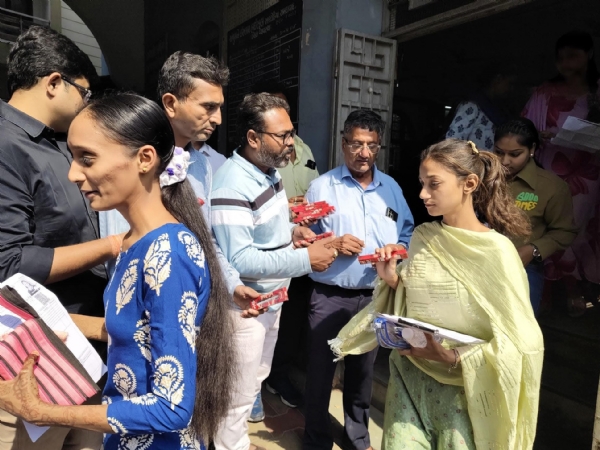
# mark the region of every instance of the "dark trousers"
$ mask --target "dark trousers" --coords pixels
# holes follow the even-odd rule
[[[525,267],[529,283],[530,291],[530,299],[534,312],[537,316],[542,298],[544,285],[544,265],[540,262],[533,261]]]
[[[298,360],[302,353],[304,339],[306,335],[308,310],[308,306],[312,288],[312,281],[308,275],[292,279],[288,290],[289,294],[289,300],[283,304],[280,320],[279,332],[270,373],[267,383],[272,379],[287,378],[291,364]]]
[[[309,308],[309,359],[305,395],[305,430],[303,446],[304,450],[313,449],[333,449],[333,439],[330,417],[328,412],[335,369],[334,356],[327,341],[335,338],[344,325],[357,313],[372,301],[372,290],[351,290],[314,282]],[[368,430],[369,412],[372,391],[373,367],[377,349],[366,354],[345,357],[343,401],[345,438],[351,443],[356,450],[364,450],[371,446]]]

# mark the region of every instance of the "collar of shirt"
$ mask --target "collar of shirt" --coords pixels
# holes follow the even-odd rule
[[[276,169],[270,168],[268,174],[266,174],[259,169],[259,168],[243,157],[239,153],[239,148],[233,152],[231,159],[253,177],[259,183],[264,185],[269,184],[274,184],[278,182],[281,178]]]
[[[48,139],[54,139],[54,130],[36,119],[10,105],[0,99],[0,117],[4,118],[25,131],[31,137],[36,138],[45,133]]]
[[[381,177],[378,170],[374,164],[372,168],[373,172],[373,179],[367,188],[364,190],[360,183],[353,177],[348,168],[344,163],[340,168],[340,178],[332,177],[332,184],[341,184],[345,178],[350,179],[356,186],[365,191],[369,191],[377,188],[381,183]]]
[[[519,178],[529,185],[535,191],[537,184],[537,167],[532,157],[524,168],[514,177]]]
[[[213,173],[207,156],[199,150],[194,149],[190,142],[184,149],[190,153],[190,164],[188,168],[187,177],[190,182],[195,193],[200,202],[202,209],[210,225],[210,193],[212,189],[212,181]]]
[[[296,156],[295,161],[289,163],[295,166],[301,163],[304,152],[304,145],[305,145],[303,141],[300,137],[296,135],[294,138],[294,145]]]
[[[208,152],[207,145],[206,143],[202,143],[204,144],[197,150],[205,155],[205,156],[210,157],[210,153]]]

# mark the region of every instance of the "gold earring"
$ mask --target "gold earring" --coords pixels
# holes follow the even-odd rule
[[[143,169],[142,167],[142,172],[145,173],[149,170],[147,169],[149,168],[145,167]]]

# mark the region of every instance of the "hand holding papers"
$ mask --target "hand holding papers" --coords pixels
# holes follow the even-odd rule
[[[556,136],[551,141],[552,144],[575,149],[591,152],[600,151],[600,125],[570,116],[566,120]]]
[[[421,348],[425,346],[422,341],[423,333],[428,333],[434,336],[434,339],[439,342],[443,340],[447,340],[459,345],[481,344],[486,342],[477,338],[423,322],[417,320],[404,317],[383,314],[379,314],[373,323],[373,328],[376,334],[379,345],[385,348],[400,349],[404,350],[413,347]]]
[[[106,371],[101,358],[74,323],[65,309],[54,294],[38,283],[21,274],[16,274],[0,285],[0,336],[0,377],[6,380],[14,378],[20,370],[26,357],[35,350],[41,355],[33,373],[38,383],[40,396],[44,401],[61,405],[81,404],[99,390],[95,384]],[[23,423],[33,443],[49,428],[40,427],[25,422]],[[52,330],[67,332],[66,344],[62,342]]]
[[[38,283],[23,274],[15,274],[0,285],[0,287],[8,286],[15,290],[28,305],[38,314],[40,319],[51,329],[57,331],[63,331],[67,333],[66,346],[85,368],[89,375],[96,383],[107,370],[99,355],[72,320],[64,307],[53,293]],[[1,311],[0,316],[0,335],[12,331],[13,327],[6,327],[6,322],[3,318],[7,311]]]

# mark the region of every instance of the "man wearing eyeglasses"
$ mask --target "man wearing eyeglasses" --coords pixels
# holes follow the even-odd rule
[[[0,102],[0,282],[19,272],[50,288],[70,312],[103,316],[102,294],[106,285],[106,272],[102,263],[113,256],[113,247],[109,239],[99,239],[97,217],[76,185],[67,179],[72,158],[65,142],[57,135],[66,133],[72,120],[91,97],[90,84],[97,76],[90,59],[68,38],[48,28],[33,26],[18,37],[8,56],[8,83],[10,98],[9,103]],[[0,449],[18,448],[27,450],[98,449],[102,442],[102,434],[84,430],[52,427],[33,444],[21,421],[0,410]]]
[[[239,107],[238,120],[238,131],[241,137],[241,145],[214,176],[212,198],[212,227],[219,245],[232,266],[239,272],[242,282],[262,295],[290,285],[290,278],[328,269],[339,252],[327,247],[332,238],[294,249],[301,241],[315,235],[309,228],[290,224],[287,197],[277,169],[288,164],[293,148],[294,129],[289,116],[289,106],[285,100],[265,93],[247,95]],[[262,382],[269,374],[278,333],[281,303],[269,308],[267,312],[254,319],[244,320],[235,315],[235,330],[233,338],[238,351],[238,381],[233,398],[232,406],[215,439],[216,450],[244,450],[255,448],[249,441],[247,420]]]
[[[306,419],[303,449],[331,449],[334,443],[328,411],[332,384],[336,365],[328,343],[355,314],[371,302],[377,271],[369,265],[360,265],[356,257],[361,253],[370,254],[391,243],[396,249],[407,248],[414,226],[413,218],[399,186],[392,178],[379,171],[374,163],[380,148],[385,124],[379,115],[369,110],[356,110],[349,115],[344,124],[342,144],[344,164],[324,174],[312,182],[306,195],[308,202],[326,201],[335,207],[335,213],[319,221],[312,228],[317,233],[332,231],[338,238],[331,243],[340,255],[327,272],[310,274],[314,282],[309,307],[309,361],[307,371],[305,397],[305,415]],[[344,430],[348,446],[357,450],[371,449],[368,427],[374,363],[376,350],[363,355],[349,356],[344,359]]]
[[[285,405],[293,408],[302,405],[303,395],[293,384],[288,376],[292,363],[300,359],[304,359],[305,338],[307,325],[308,303],[310,296],[312,282],[309,277],[305,275],[291,280],[289,288],[289,301],[282,306],[280,322],[280,328],[272,362],[271,372],[265,382],[265,386],[268,391],[278,395]],[[319,176],[314,157],[310,148],[297,134],[294,138],[294,150],[290,156],[290,162],[284,167],[277,169],[282,179],[290,207],[306,202],[304,198],[310,183]],[[254,93],[265,92],[283,99],[287,102],[286,89],[282,83],[272,80],[258,82],[253,88]],[[265,416],[260,392],[254,404],[249,421],[255,422],[263,421]]]

